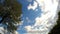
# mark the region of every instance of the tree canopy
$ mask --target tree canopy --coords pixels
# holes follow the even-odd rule
[[[21,20],[20,17],[22,13],[22,4],[18,3],[17,0],[0,0],[0,17],[2,17],[1,21],[0,22],[1,24],[2,22],[2,24],[7,26],[7,30],[11,32],[15,31],[16,29],[17,31],[17,26],[15,26],[19,23],[20,23]],[[2,1],[4,2],[1,2]]]

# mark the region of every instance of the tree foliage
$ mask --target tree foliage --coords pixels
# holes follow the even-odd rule
[[[18,0],[3,0],[5,1],[1,0],[0,1],[0,17],[2,17],[2,21],[1,19],[0,23],[2,23],[2,24],[7,26],[7,30],[11,32],[15,31],[16,29],[17,31],[17,27],[16,24],[20,23],[21,19],[20,21],[20,17],[22,13],[22,5],[21,4],[16,1]],[[4,2],[1,2],[2,1]]]

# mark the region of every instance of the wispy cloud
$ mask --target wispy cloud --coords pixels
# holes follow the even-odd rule
[[[26,16],[26,20],[28,23],[32,21],[27,17]]]
[[[28,2],[32,2],[32,0],[27,0]]]

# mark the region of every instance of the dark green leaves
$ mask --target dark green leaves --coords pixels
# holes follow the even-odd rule
[[[6,0],[4,1],[2,2],[4,3],[0,3],[0,17],[2,17],[2,20],[0,22],[1,23],[6,25],[7,26],[7,30],[11,32],[17,30],[17,26],[13,24],[17,24],[20,23],[20,19],[19,19],[22,13],[22,5],[21,4],[16,1],[18,0]],[[1,0],[1,1],[2,1],[3,0]]]

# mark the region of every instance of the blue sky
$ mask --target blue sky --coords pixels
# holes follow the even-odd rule
[[[26,31],[24,28],[26,26],[30,25],[34,25],[35,21],[35,18],[41,14],[41,12],[39,11],[41,11],[38,5],[37,9],[36,7],[37,11],[35,10],[31,10],[33,9],[28,10],[27,7],[29,4],[33,5],[34,1],[33,3],[34,0],[31,2],[26,1],[28,0],[19,0],[19,1],[22,5],[22,10],[23,14],[21,15],[23,15],[21,19],[23,20],[23,24],[19,27],[21,29],[17,31],[22,34],[27,32]],[[29,23],[27,19],[31,20],[30,21]]]
[[[47,34],[56,23],[57,17],[57,13],[56,9],[57,11],[58,2],[55,0],[51,1],[53,0],[19,0],[19,1],[22,5],[22,11],[23,13],[21,18],[23,22],[22,26],[21,24],[19,28],[20,30],[17,31],[21,34],[23,34],[30,31],[37,31],[35,32],[39,31],[39,33],[40,34],[40,33],[43,34]],[[42,32],[43,33],[41,33],[41,32]]]
[[[57,11],[56,11],[58,6],[58,2],[55,0],[51,1],[53,0],[18,0],[18,2],[22,4],[22,15],[21,19],[23,23],[20,25],[17,31],[20,33],[18,34],[23,34],[28,32],[31,31],[39,31],[39,34],[42,32],[42,34],[47,34],[56,23],[57,17]]]

